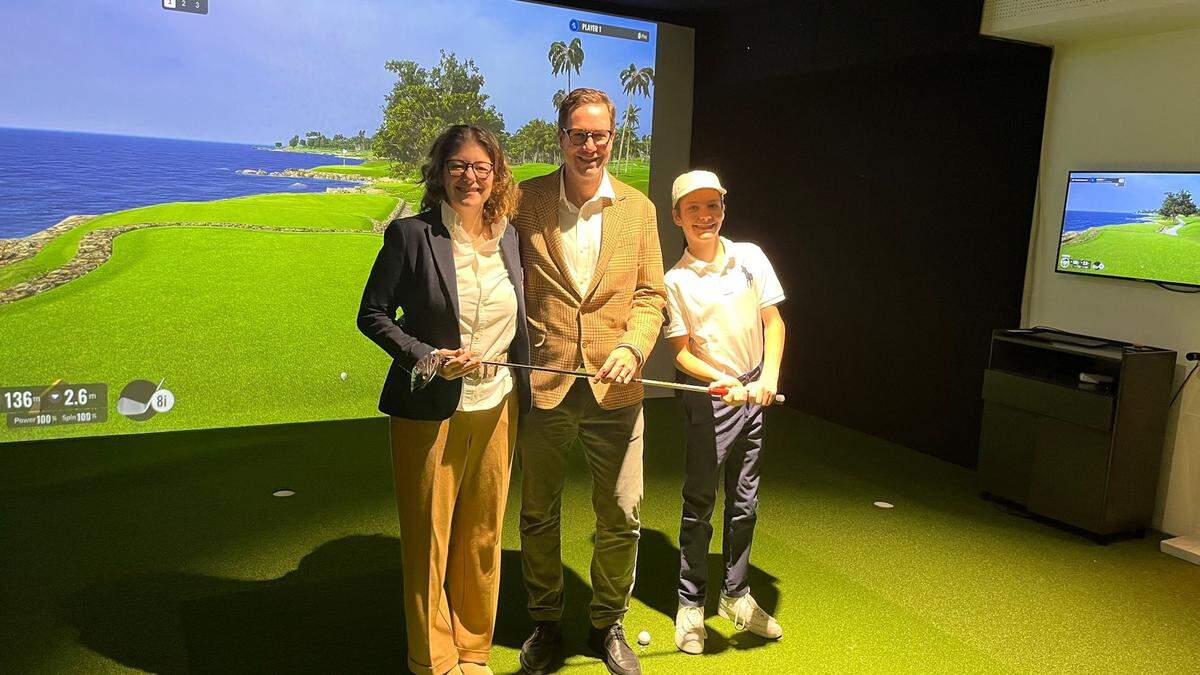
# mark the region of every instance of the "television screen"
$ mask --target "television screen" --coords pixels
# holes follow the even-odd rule
[[[1134,172],[1070,172],[1060,239],[1056,271],[1061,272],[1200,286],[1200,213],[1195,200],[1200,199],[1200,173]]]
[[[390,219],[416,212],[423,192],[416,173],[434,136],[451,123],[474,122],[497,132],[520,180],[556,169],[556,104],[568,90],[582,85],[603,89],[616,100],[618,128],[610,171],[644,192],[650,180],[657,24],[514,0],[159,0],[103,3],[6,3],[0,7],[0,40],[6,47],[0,78],[0,401],[0,441],[344,419],[373,416],[389,357],[355,329],[355,317],[362,286]]]

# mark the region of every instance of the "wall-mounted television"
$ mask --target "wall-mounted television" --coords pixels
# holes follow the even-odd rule
[[[424,189],[415,174],[433,137],[451,123],[476,122],[497,132],[519,179],[545,174],[557,167],[556,104],[569,89],[584,86],[606,90],[617,105],[617,132],[610,172],[635,188],[648,192],[653,154],[655,172],[675,176],[684,166],[668,150],[690,138],[689,120],[653,126],[657,102],[691,98],[691,81],[674,80],[675,61],[692,58],[692,52],[660,54],[660,32],[675,46],[681,28],[551,5],[507,0],[146,0],[66,6],[52,3],[0,3],[0,83],[0,442],[373,417],[389,359],[354,327],[362,287],[389,220],[419,209]]]
[[[1069,172],[1056,266],[1057,272],[1098,276],[1200,287],[1200,172],[1161,172],[1131,171],[1081,172]]]

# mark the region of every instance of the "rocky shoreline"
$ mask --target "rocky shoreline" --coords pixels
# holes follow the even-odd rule
[[[361,233],[361,230],[316,230],[309,228],[284,228],[231,222],[146,222],[95,230],[84,235],[73,258],[62,266],[31,280],[0,290],[0,305],[30,297],[57,287],[79,278],[97,268],[111,258],[114,239],[121,234],[138,229],[165,227],[216,227],[277,232],[312,233]],[[48,242],[72,228],[96,218],[97,216],[70,216],[50,229],[20,239],[0,240],[0,267],[34,256]],[[383,220],[372,219],[374,233],[381,234],[393,219],[410,216],[414,211],[404,199],[398,199],[391,213]],[[355,192],[362,188],[336,188],[331,190]]]
[[[237,173],[245,175],[250,175],[286,178],[303,178],[333,180],[370,184],[384,179],[353,174],[345,174],[326,172],[318,172],[307,169],[287,169],[280,171],[268,172],[261,169],[241,169]]]
[[[65,218],[58,223],[51,227],[25,237],[9,239],[0,239],[0,267],[15,263],[34,256],[48,243],[75,227],[99,217],[95,215],[73,215]]]

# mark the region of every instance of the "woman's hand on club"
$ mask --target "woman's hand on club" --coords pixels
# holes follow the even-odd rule
[[[445,349],[437,350],[435,353],[442,358],[438,373],[443,379],[450,380],[458,379],[475,370],[481,366],[482,357],[464,349],[460,348],[453,350]]]

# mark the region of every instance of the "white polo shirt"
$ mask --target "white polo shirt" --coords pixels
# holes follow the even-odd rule
[[[678,263],[665,274],[669,316],[666,337],[689,335],[689,351],[722,373],[737,377],[749,372],[761,364],[764,356],[764,333],[760,310],[785,300],[785,296],[771,263],[756,244],[733,242],[723,237],[720,241],[722,249],[712,264],[698,259],[686,251]]]

